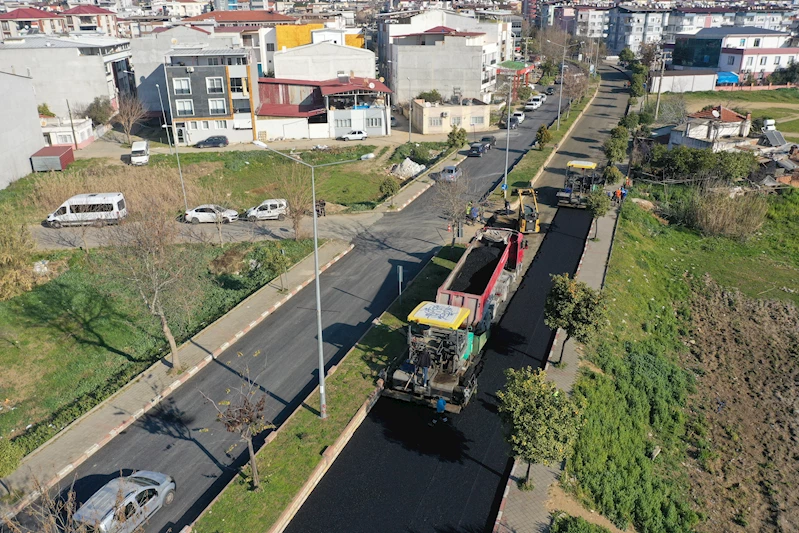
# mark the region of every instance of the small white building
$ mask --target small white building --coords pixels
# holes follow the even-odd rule
[[[490,116],[491,106],[477,99],[464,99],[460,105],[452,105],[426,102],[420,99],[414,99],[412,119],[414,130],[423,134],[436,134],[449,133],[453,127],[463,128],[469,134],[490,130]]]
[[[166,15],[176,16],[180,18],[196,17],[202,14],[207,4],[194,0],[153,0],[151,4],[152,11]]]
[[[675,127],[670,134],[668,149],[681,145],[691,148],[710,149],[714,152],[725,151],[733,151],[742,146],[749,145],[752,141],[748,138],[751,128],[751,115],[743,116],[729,109],[720,106],[688,115],[688,119],[685,123]]]
[[[275,52],[273,61],[275,77],[302,80],[324,80],[336,78],[341,73],[352,77],[367,78],[374,77],[376,65],[375,53],[370,50],[358,48],[330,42],[318,42],[316,43],[287,49]]]
[[[41,121],[41,131],[48,146],[70,146],[74,148],[81,149],[92,143],[95,139],[91,119],[84,117],[63,118],[59,117],[40,117]]]

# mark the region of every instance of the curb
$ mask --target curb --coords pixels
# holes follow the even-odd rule
[[[494,533],[510,533],[511,530],[502,522],[502,518],[507,500],[511,487],[513,475],[518,465],[518,460],[514,459],[513,465],[509,474],[500,504],[498,513],[492,531]]]
[[[314,280],[314,276],[311,276],[251,322],[243,329],[232,336],[230,340],[224,343],[201,361],[189,369],[152,399],[119,425],[112,429],[98,441],[92,445],[74,461],[58,471],[55,476],[42,485],[42,489],[49,489],[57,483],[147,412],[154,407],[197,373],[253,328],[274,312]],[[3,516],[8,519],[12,518],[40,496],[39,491],[33,491],[21,500],[7,513]],[[350,244],[346,249],[338,254],[331,260],[320,268],[320,273],[325,271],[347,254],[354,248],[354,244]],[[87,415],[109,401],[123,390],[122,389],[96,406]],[[55,439],[73,424],[52,437],[51,441]],[[31,455],[49,444],[45,443]],[[143,371],[140,376],[150,369]],[[136,382],[135,378],[130,383]],[[153,365],[159,365],[160,361]]]
[[[431,187],[432,187],[432,183],[428,183],[425,187],[415,194],[408,200],[394,210],[394,212],[400,212],[414,201]]]

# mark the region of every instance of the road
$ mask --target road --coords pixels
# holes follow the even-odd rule
[[[266,416],[280,425],[314,387],[316,380],[316,333],[313,289],[308,287],[255,328],[163,402],[96,453],[76,470],[74,487],[78,501],[84,501],[111,478],[133,470],[153,470],[168,473],[177,480],[178,494],[174,505],[157,513],[146,529],[150,532],[180,531],[183,526],[190,524],[235,474],[244,457],[244,452],[236,436],[227,432],[215,419],[215,410],[204,403],[201,392],[214,399],[224,399],[227,388],[236,387],[245,371],[268,393]],[[435,193],[434,186],[403,211],[386,215],[356,237],[354,250],[324,273],[321,279],[325,360],[328,367],[339,361],[396,296],[394,273],[397,265],[402,265],[407,279],[417,274],[421,267],[447,239],[446,221],[436,215],[431,206]],[[504,160],[504,131],[498,135],[498,146],[482,158],[469,158],[461,165],[477,196],[482,195],[501,179]],[[557,114],[557,99],[552,98],[511,134],[510,159],[514,164],[529,147],[540,124],[550,122]]]

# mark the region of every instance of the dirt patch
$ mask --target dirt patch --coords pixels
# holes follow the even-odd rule
[[[600,368],[588,360],[581,357],[578,362],[578,368],[584,368],[593,372],[599,375],[605,375],[601,368]]]
[[[207,176],[215,172],[221,172],[224,167],[224,163],[220,161],[210,162],[193,163],[186,166],[183,171],[185,176],[193,178],[198,178]]]
[[[597,512],[587,509],[578,501],[565,492],[562,488],[559,483],[553,483],[549,489],[546,505],[547,510],[551,513],[561,511],[573,516],[579,517],[593,524],[607,528],[612,533],[635,533],[635,529],[630,525],[627,530],[622,530],[613,525],[613,523],[605,517]]]
[[[707,518],[699,531],[719,533],[740,530],[763,532],[799,532],[799,492],[795,489],[799,476],[799,453],[797,446],[799,431],[799,309],[784,302],[748,299],[736,291],[725,290],[706,278],[692,305],[693,331],[688,343],[691,353],[683,356],[685,366],[697,374],[697,391],[691,398],[690,415],[693,419],[688,477],[697,507]]]

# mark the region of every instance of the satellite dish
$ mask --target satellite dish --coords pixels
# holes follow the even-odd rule
[[[370,89],[374,89],[375,88],[375,84],[372,82],[370,82],[368,86]]]
[[[720,114],[719,111],[715,110],[712,110],[712,115],[716,118],[720,118]]]
[[[383,83],[385,82],[385,78],[381,76],[379,79],[380,82]]]
[[[172,38],[171,40],[171,44],[176,45],[178,42],[177,38]]]

